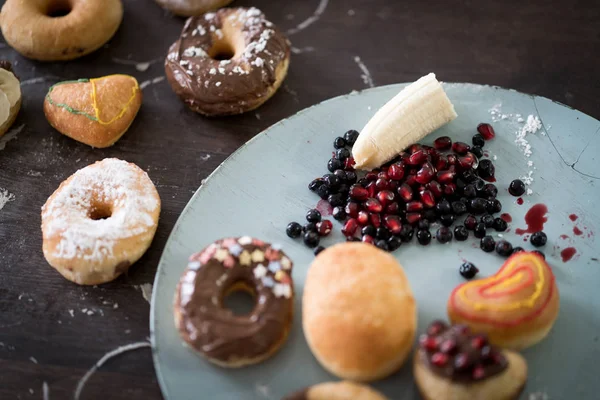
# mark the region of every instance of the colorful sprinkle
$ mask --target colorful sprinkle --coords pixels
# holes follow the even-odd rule
[[[218,260],[219,262],[223,262],[229,255],[228,251],[225,249],[221,248],[215,252],[214,258]]]
[[[253,271],[255,278],[259,279],[265,277],[267,273],[267,268],[265,268],[265,266],[261,264],[258,264],[254,269]]]
[[[227,268],[233,268],[235,265],[235,259],[230,255],[228,256],[227,256],[223,262],[223,265]]]
[[[281,297],[290,298],[292,294],[291,287],[290,285],[286,284],[276,284],[273,289],[273,293],[274,293],[276,297]]]
[[[270,262],[268,266],[268,268],[271,272],[276,273],[281,270],[281,264],[278,262]]]
[[[252,240],[252,244],[256,246],[264,246],[265,244],[266,243],[258,239],[253,238]]]
[[[292,264],[289,258],[288,258],[284,256],[284,257],[281,258],[280,263],[282,265],[283,269],[288,270],[291,268]]]
[[[266,276],[262,278],[262,282],[265,287],[272,287],[275,285],[275,281],[270,276]]]
[[[252,261],[255,262],[263,262],[265,258],[264,257],[264,252],[258,249],[256,249],[252,254]]]
[[[251,237],[247,236],[244,236],[240,238],[239,237],[238,242],[241,246],[242,244],[242,246],[251,244],[253,239]]]
[[[240,264],[243,265],[247,266],[251,265],[252,259],[252,257],[248,251],[244,250],[240,255],[239,258]]]
[[[232,246],[237,244],[238,243],[234,240],[236,239],[228,238],[222,240],[222,246],[230,248]]]
[[[236,243],[229,247],[229,252],[233,255],[237,257],[240,255],[243,250],[243,248],[239,245]]]
[[[202,264],[200,262],[196,261],[192,261],[188,263],[188,268],[191,269],[196,270],[200,268]]]
[[[265,252],[265,258],[271,261],[275,261],[280,259],[281,258],[281,254],[279,251],[272,248],[268,248]]]

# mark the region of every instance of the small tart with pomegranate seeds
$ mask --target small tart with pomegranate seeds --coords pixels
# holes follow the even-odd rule
[[[465,283],[455,288],[449,299],[447,308],[450,320],[454,323],[466,324],[475,332],[487,334],[491,342],[502,347],[519,350],[532,346],[543,339],[550,331],[559,313],[559,292],[551,269],[540,255],[532,252],[519,252],[510,257],[495,275],[487,278]]]
[[[527,365],[525,359],[518,353],[497,348],[489,343],[486,334],[473,334],[466,325],[449,326],[442,321],[433,321],[425,333],[419,337],[419,346],[414,358],[413,369],[416,383],[424,400],[508,400],[517,399],[525,385],[527,377]]]

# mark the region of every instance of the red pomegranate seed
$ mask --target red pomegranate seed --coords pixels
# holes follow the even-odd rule
[[[406,219],[409,224],[414,225],[420,221],[422,217],[423,216],[419,213],[415,213],[417,212],[413,213],[407,213],[406,215]]]
[[[436,338],[432,336],[429,336],[424,334],[420,336],[419,341],[420,345],[428,351],[436,351],[438,347],[438,342]]]
[[[433,178],[436,172],[436,170],[433,165],[429,162],[425,162],[417,173],[416,177],[416,181],[422,184],[425,184],[430,182]]]
[[[406,208],[407,212],[411,212],[422,211],[424,207],[423,203],[419,201],[410,201],[410,202],[406,204]]]
[[[411,154],[413,154],[418,151],[422,149],[422,146],[419,144],[413,144],[408,148],[408,152]]]
[[[450,170],[445,170],[437,173],[437,181],[444,184],[452,182],[455,176],[454,172]]]
[[[476,158],[475,157],[472,153],[467,153],[467,154],[463,156],[458,158],[458,163],[461,168],[465,170],[472,168],[475,163]]]
[[[395,198],[395,194],[391,191],[387,190],[383,190],[378,193],[377,194],[377,199],[382,205],[384,207],[391,203]]]
[[[436,160],[439,158],[440,154],[434,147],[424,145],[424,146],[421,147],[428,153],[431,158]]]
[[[452,196],[456,191],[456,185],[453,183],[449,183],[444,186],[444,194],[448,196]]]
[[[376,183],[376,181],[372,181],[368,184],[367,184],[366,188],[368,195],[369,199],[370,198],[374,197],[376,192],[377,192]]]
[[[323,221],[317,223],[317,231],[320,237],[321,236],[327,236],[332,231],[333,225],[331,221],[329,220],[321,220]]]
[[[449,154],[447,157],[448,163],[450,165],[455,165],[457,162],[457,156],[453,154]]]
[[[378,173],[374,171],[371,171],[365,174],[365,179],[368,181],[373,181],[377,180],[378,176],[377,175]]]
[[[447,168],[448,166],[448,160],[446,156],[442,155],[437,160],[435,166],[437,170],[443,170]]]
[[[460,155],[463,155],[470,151],[470,146],[467,144],[463,142],[455,142],[452,146],[452,151]]]
[[[487,344],[487,339],[486,337],[481,335],[476,335],[478,336],[474,336],[471,340],[471,344],[473,348],[479,349],[483,347],[483,346]]]
[[[426,189],[430,190],[435,197],[435,198],[439,198],[442,196],[443,192],[442,186],[436,181],[432,181],[426,185]]]
[[[388,182],[388,190],[395,192],[399,186],[399,182],[391,180],[389,181]]]
[[[359,207],[358,203],[352,202],[348,202],[345,208],[345,210],[346,214],[350,217],[355,218],[358,216],[359,208]]]
[[[446,354],[451,354],[457,350],[458,346],[456,340],[452,339],[448,339],[441,343],[440,347],[440,351],[441,351]]]
[[[384,220],[385,226],[394,234],[399,234],[402,228],[402,224],[400,218],[397,216],[393,215],[389,215],[384,218]]]
[[[404,167],[402,164],[398,163],[393,163],[388,169],[388,174],[389,178],[396,181],[401,180],[404,176],[405,172]]]
[[[447,355],[439,352],[438,353],[434,353],[431,358],[431,360],[432,364],[438,367],[442,367],[446,365],[449,359]]]
[[[428,328],[427,329],[427,334],[430,335],[434,336],[439,334],[444,330],[446,329],[446,325],[443,321],[437,320],[433,322],[432,322]]]
[[[381,218],[379,214],[371,214],[370,216],[370,220],[371,224],[377,228],[379,228],[381,225]]]
[[[427,208],[431,208],[435,206],[436,204],[433,193],[429,190],[425,190],[420,192],[421,199],[423,203],[423,205]]]
[[[377,199],[373,198],[368,198],[365,202],[365,206],[369,212],[374,213],[379,213],[383,210],[383,206],[382,205]]]
[[[472,374],[474,380],[479,380],[484,378],[485,376],[485,371],[483,367],[482,366],[478,366],[474,368]]]
[[[401,199],[407,202],[411,201],[413,197],[413,190],[408,184],[404,183],[399,187],[397,192]]]
[[[368,190],[365,188],[359,185],[352,185],[350,188],[349,195],[352,199],[361,200],[365,200],[368,198],[369,194]]]
[[[490,140],[494,138],[495,136],[495,132],[493,128],[490,124],[486,123],[482,123],[477,126],[477,131],[482,135],[485,140]]]
[[[344,169],[347,170],[354,170],[354,167],[356,163],[353,157],[348,157],[344,162]]]
[[[375,181],[375,186],[378,191],[385,190],[389,189],[389,182],[387,179],[383,178],[378,178],[376,182]]]
[[[363,235],[362,238],[362,242],[372,244],[374,244],[375,240],[372,236],[368,235]]]
[[[347,220],[342,229],[342,233],[347,237],[353,237],[356,232],[358,228],[358,224],[356,220],[356,219],[351,218]]]
[[[441,151],[445,151],[451,148],[452,144],[452,141],[450,137],[447,136],[443,136],[438,138],[434,141],[434,146],[437,150]]]
[[[357,219],[357,223],[361,226],[366,226],[369,222],[369,213],[365,211],[360,211],[358,214]]]
[[[468,353],[460,353],[455,357],[454,364],[455,368],[459,371],[464,371],[468,369],[471,366],[472,362],[471,358]]]
[[[385,207],[385,212],[388,214],[398,214],[399,210],[399,204],[396,202],[392,202]]]
[[[419,185],[419,184],[416,180],[416,171],[415,174],[411,174],[405,179],[405,183],[412,187],[415,186]]]
[[[421,149],[412,154],[409,158],[408,163],[410,165],[420,165],[424,163],[427,159],[428,157],[428,153],[424,150]]]
[[[379,179],[383,179],[388,180],[389,178],[388,173],[387,175],[387,170],[385,171],[381,171],[378,173],[378,177]]]

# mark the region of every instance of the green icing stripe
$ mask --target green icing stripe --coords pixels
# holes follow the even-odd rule
[[[49,103],[57,107],[62,108],[75,115],[82,115],[89,119],[93,121],[97,121],[96,117],[87,113],[86,112],[74,109],[66,104],[60,103],[56,103],[51,99],[50,95],[54,88],[57,86],[70,83],[85,83],[89,82],[89,79],[80,79],[76,80],[72,80],[60,82],[55,84],[50,87],[48,93],[46,97]]]

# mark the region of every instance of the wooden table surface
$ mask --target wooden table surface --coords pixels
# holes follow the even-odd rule
[[[10,59],[23,82],[23,107],[12,131],[0,141],[0,187],[15,195],[0,211],[0,399],[43,399],[42,389],[45,382],[51,399],[72,399],[78,381],[104,354],[119,346],[149,339],[149,303],[143,298],[140,284],[152,283],[161,252],[178,216],[201,182],[230,154],[255,135],[276,122],[325,99],[368,87],[356,57],[365,65],[375,85],[412,81],[429,72],[435,72],[440,80],[497,85],[548,97],[600,119],[600,23],[600,3],[589,1],[563,1],[545,5],[513,0],[478,1],[304,0],[276,2],[268,0],[237,0],[233,5],[259,7],[284,31],[290,31],[325,6],[322,16],[304,29],[289,35],[294,47],[289,74],[281,90],[260,109],[242,116],[209,120],[187,110],[166,84],[162,63],[168,47],[178,36],[185,20],[169,15],[150,0],[125,0],[125,18],[115,37],[99,51],[76,61],[61,63],[39,63],[25,59],[3,44],[0,59]],[[152,246],[143,258],[126,275],[109,284],[84,288],[66,281],[45,262],[41,249],[40,208],[60,183],[78,169],[106,157],[117,157],[135,163],[147,171],[157,187],[162,200],[161,221]],[[41,104],[49,86],[60,80],[100,76],[115,73],[132,74],[144,85],[144,102],[138,117],[123,138],[110,149],[94,149],[74,141],[53,130],[44,118]],[[111,360],[89,379],[81,399],[161,399],[161,394],[155,374],[150,351],[147,347]],[[151,62],[148,70],[144,69],[140,62]]]

